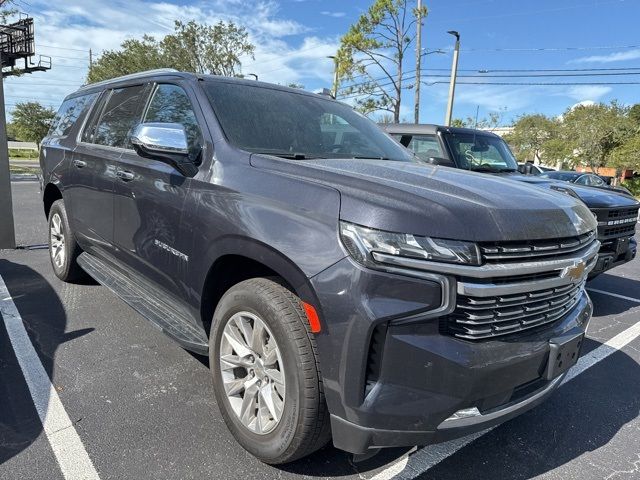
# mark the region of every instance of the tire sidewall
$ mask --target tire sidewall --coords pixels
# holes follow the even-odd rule
[[[213,320],[210,344],[210,363],[214,380],[214,387],[216,398],[225,422],[241,444],[255,456],[267,462],[275,462],[286,453],[293,441],[300,421],[301,395],[302,391],[301,387],[303,380],[300,376],[299,357],[294,346],[294,341],[278,317],[278,313],[265,296],[243,287],[230,290],[223,298],[216,309]],[[279,423],[272,432],[262,435],[251,432],[242,424],[228,402],[221,376],[219,359],[222,334],[225,326],[232,316],[242,310],[256,315],[266,324],[273,335],[280,350],[286,382],[285,403],[283,413]]]
[[[69,274],[70,264],[72,260],[71,256],[72,254],[70,237],[71,233],[64,204],[61,200],[57,200],[51,207],[48,220],[48,233],[49,255],[50,261],[55,274],[62,279],[67,278]],[[58,267],[55,263],[52,255],[51,236],[51,231],[53,219],[56,213],[58,214],[61,220],[61,225],[63,230],[64,240],[65,261],[61,267]]]

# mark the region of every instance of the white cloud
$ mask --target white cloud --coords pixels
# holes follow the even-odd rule
[[[568,96],[577,100],[582,101],[596,101],[605,95],[612,91],[612,87],[607,86],[589,85],[584,85],[582,86],[574,86],[569,89],[567,93]]]
[[[336,12],[328,11],[322,11],[320,12],[322,15],[329,16],[334,18],[338,18],[345,17],[346,15],[346,13],[337,11]]]
[[[578,58],[570,61],[567,63],[609,63],[626,61],[640,59],[640,49],[635,49],[622,52],[616,52],[606,55],[597,55],[585,57]]]
[[[5,80],[5,92],[8,112],[12,110],[12,105],[21,101],[35,100],[47,105],[57,107],[68,93],[73,92],[85,81],[91,48],[96,59],[103,50],[117,49],[126,38],[140,38],[145,34],[160,38],[173,31],[173,21],[177,19],[185,21],[195,19],[200,22],[212,23],[228,20],[246,28],[252,43],[256,46],[255,59],[243,58],[242,72],[256,73],[262,80],[285,84],[292,82],[302,83],[308,88],[331,85],[333,64],[326,56],[334,54],[338,46],[338,38],[322,38],[314,34],[312,29],[288,17],[280,8],[280,4],[274,0],[257,0],[250,2],[243,0],[197,0],[191,5],[176,5],[163,0],[68,0],[52,3],[47,0],[30,0],[36,23],[36,53],[52,56],[53,68],[48,71]],[[299,41],[296,36],[303,36]]]

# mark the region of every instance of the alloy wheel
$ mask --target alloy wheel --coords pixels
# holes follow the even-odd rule
[[[58,213],[54,213],[51,220],[50,233],[50,253],[52,261],[57,268],[63,268],[66,254],[65,251],[65,238],[64,229],[61,217]]]
[[[281,352],[272,333],[264,322],[257,316],[249,312],[238,312],[229,318],[223,330],[220,348],[220,368],[226,396],[232,409],[242,424],[253,433],[264,435],[274,430],[280,421],[283,412],[285,399],[285,379]]]

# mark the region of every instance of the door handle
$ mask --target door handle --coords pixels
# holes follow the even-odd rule
[[[82,168],[86,166],[87,166],[87,162],[80,160],[76,159],[74,160],[73,161],[73,165],[78,168]]]
[[[124,170],[117,170],[116,172],[116,176],[122,180],[127,182],[130,181],[134,179],[134,173]]]

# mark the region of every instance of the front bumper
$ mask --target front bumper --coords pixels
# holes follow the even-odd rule
[[[514,336],[482,341],[469,341],[441,333],[440,317],[430,317],[429,313],[443,301],[442,285],[437,282],[362,268],[347,257],[311,280],[323,313],[323,331],[317,338],[326,397],[331,415],[334,446],[353,453],[362,453],[381,447],[423,445],[462,436],[508,420],[543,401],[559,384],[560,378],[544,379],[550,350],[549,339],[584,333],[592,312],[591,302],[584,292],[568,314],[553,324]],[[475,407],[481,415],[448,421],[458,411]]]
[[[596,265],[589,275],[590,279],[610,269],[628,262],[634,259],[637,254],[637,241],[634,236],[629,239],[625,238],[603,241]],[[624,249],[618,248],[618,244],[621,240],[625,240]]]

